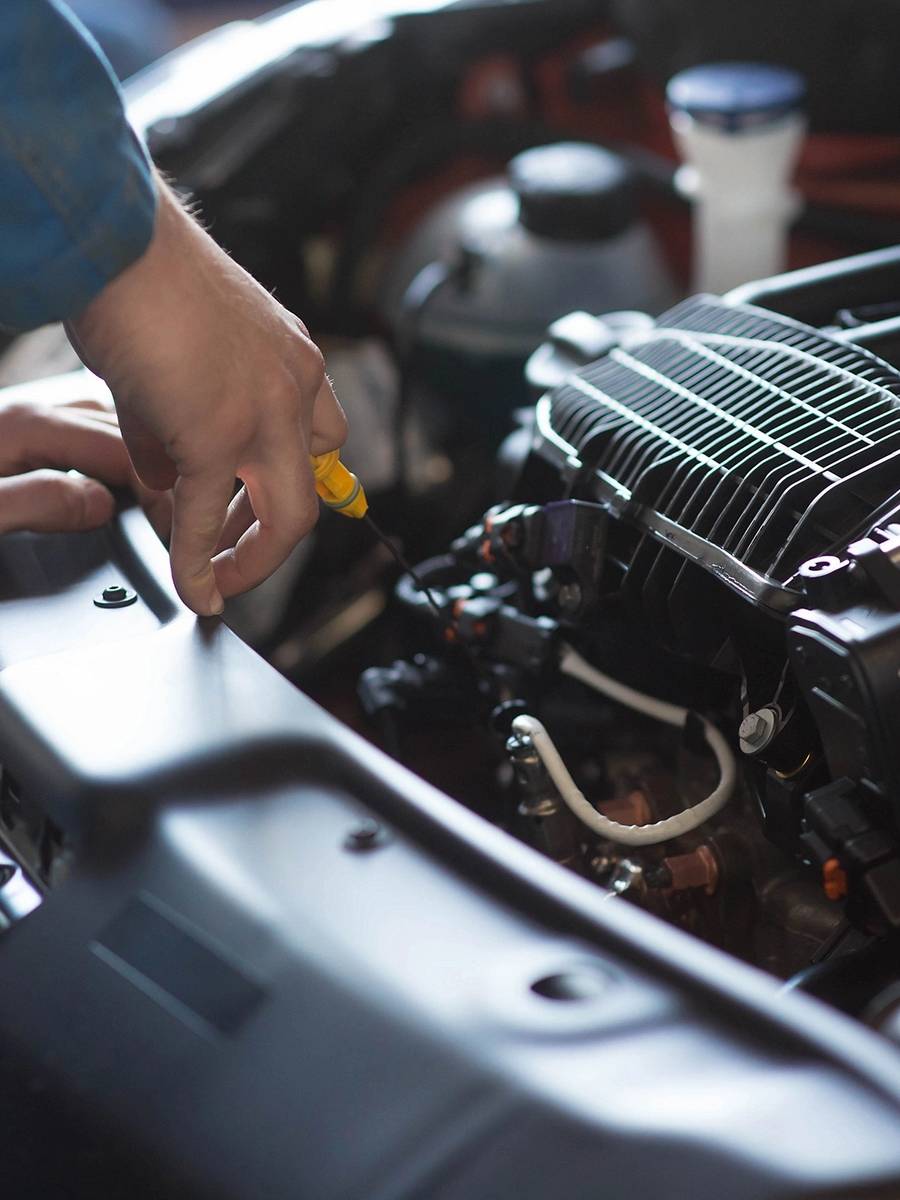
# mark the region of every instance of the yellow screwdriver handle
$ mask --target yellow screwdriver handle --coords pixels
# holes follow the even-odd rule
[[[316,491],[326,506],[348,517],[359,519],[365,517],[368,510],[368,500],[357,476],[346,468],[341,461],[339,451],[334,450],[320,455],[310,456],[315,482]]]

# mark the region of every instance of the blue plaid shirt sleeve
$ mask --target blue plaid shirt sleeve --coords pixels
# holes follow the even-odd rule
[[[117,82],[101,51],[59,0],[3,0],[0,21],[0,325],[22,330],[75,315],[111,280],[144,252],[152,236],[157,199],[148,158],[127,120]]]

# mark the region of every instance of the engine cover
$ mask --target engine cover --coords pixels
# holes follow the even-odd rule
[[[661,597],[676,611],[681,562],[689,559],[761,607],[780,614],[803,604],[801,567],[808,559],[842,550],[897,506],[900,445],[900,372],[862,348],[787,318],[753,307],[702,296],[683,303],[659,319],[654,328],[622,343],[551,391],[537,406],[543,452],[578,465],[590,478],[594,495],[643,535],[627,565],[631,593],[642,592],[657,616]],[[674,546],[679,558],[664,552]]]
[[[605,585],[654,639],[699,661],[722,663],[726,645],[740,665],[748,712],[771,701],[778,715],[776,734],[760,751],[741,746],[768,775],[759,782],[759,796],[769,836],[798,855],[838,872],[860,924],[900,928],[900,750],[893,732],[900,712],[900,525],[893,524],[900,504],[900,371],[862,345],[859,329],[819,328],[751,304],[701,295],[621,337],[605,355],[569,374],[538,401],[534,455],[556,469],[556,494],[592,500],[610,514]],[[775,704],[773,660],[791,703]]]

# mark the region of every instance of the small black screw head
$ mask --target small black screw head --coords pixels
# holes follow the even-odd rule
[[[102,608],[117,608],[129,606],[136,601],[137,597],[135,592],[120,584],[108,584],[94,600],[95,606]]]
[[[382,829],[378,822],[370,818],[365,818],[346,835],[344,844],[346,849],[356,852],[365,852],[376,848],[385,842]]]

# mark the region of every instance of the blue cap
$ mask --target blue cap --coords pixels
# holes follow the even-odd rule
[[[737,132],[775,122],[787,115],[803,108],[806,94],[805,81],[799,73],[786,68],[764,64],[735,62],[703,65],[684,70],[673,77],[667,87],[667,99],[671,110],[685,112],[700,123],[712,125],[727,132]]]

